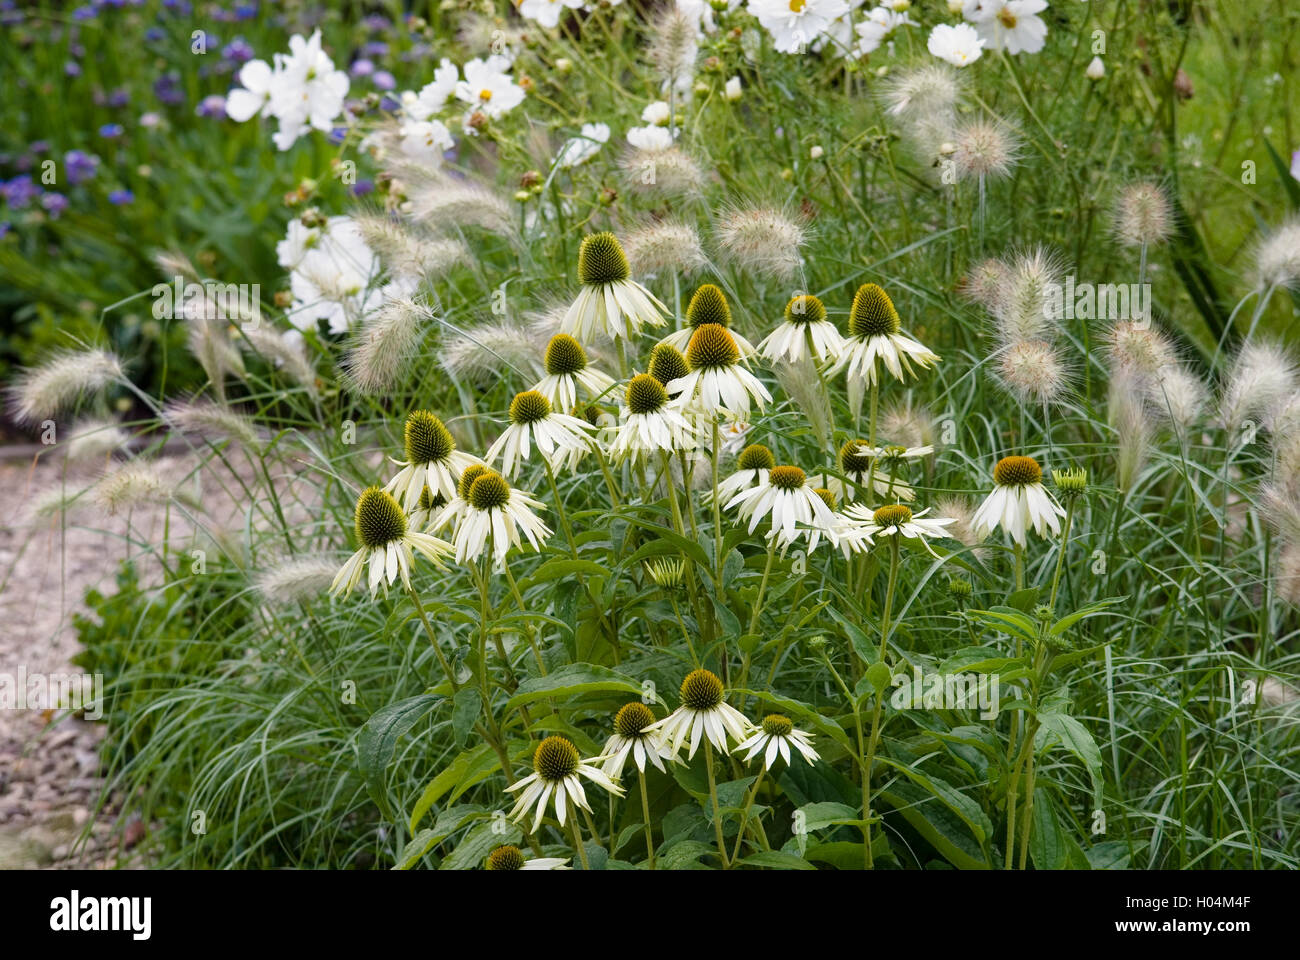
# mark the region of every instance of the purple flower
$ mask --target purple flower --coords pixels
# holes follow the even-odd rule
[[[367,30],[377,32],[387,30],[390,24],[389,20],[385,16],[377,14],[372,14],[363,18],[361,22],[362,26]]]
[[[29,145],[29,151],[34,154],[41,154],[49,151],[49,145],[48,141],[42,140],[34,141]]]
[[[110,203],[119,206],[128,205],[134,201],[134,195],[130,190],[126,189],[113,190],[108,195],[108,199]]]
[[[40,189],[33,181],[31,176],[25,174],[14,178],[0,186],[0,196],[11,209],[24,209],[41,193]]]
[[[333,127],[328,135],[329,142],[336,145],[342,143],[346,138],[348,131],[346,127]]]
[[[205,96],[196,109],[196,115],[204,117],[225,118],[225,99],[222,95],[214,95]]]
[[[97,10],[92,6],[82,6],[73,10],[71,15],[74,22],[85,22],[95,19],[97,15]]]
[[[1294,179],[1300,180],[1300,149],[1292,153],[1292,162],[1290,172]]]
[[[375,186],[373,180],[358,180],[352,187],[352,191],[353,195],[358,197],[367,195],[373,192]]]
[[[116,139],[122,136],[124,132],[124,127],[118,123],[109,123],[101,126],[98,132],[101,137],[107,139]]]
[[[119,108],[124,107],[129,103],[130,95],[128,91],[124,88],[119,88],[110,92],[107,98],[107,106],[114,108]]]
[[[8,221],[0,221],[0,238],[5,237],[11,231],[12,227],[11,223]]]
[[[160,76],[153,85],[153,91],[158,100],[166,105],[176,105],[183,102],[184,96],[180,88],[180,82],[179,75],[173,71]]]
[[[353,78],[362,78],[372,75],[375,71],[375,64],[369,59],[362,58],[353,62],[349,68],[349,72]]]
[[[96,174],[100,162],[97,156],[78,150],[72,150],[65,153],[64,160],[67,177],[70,184],[76,185],[93,178]]]
[[[224,47],[222,51],[222,57],[228,60],[242,63],[254,58],[255,52],[251,45],[241,36],[237,37]]]
[[[66,76],[73,77],[77,77],[81,75],[82,69],[80,65],[74,60],[67,60],[64,65],[64,71]]]
[[[371,79],[372,84],[378,89],[384,91],[389,91],[394,89],[396,85],[395,79],[390,72],[381,70],[374,73]]]
[[[157,42],[165,39],[166,35],[165,31],[163,29],[156,27],[151,27],[146,31],[145,36],[146,40],[153,42]]]
[[[192,6],[189,0],[163,0],[163,7],[168,10],[181,16],[188,16],[192,10]]]
[[[364,57],[371,58],[382,58],[388,53],[389,47],[387,43],[380,41],[373,41],[365,43],[361,48],[361,52]]]
[[[45,192],[41,198],[41,205],[50,215],[52,219],[57,219],[62,212],[67,209],[69,202],[66,196],[62,194],[51,192]]]
[[[248,20],[255,19],[258,14],[258,3],[242,3],[235,6],[235,17],[239,20]]]

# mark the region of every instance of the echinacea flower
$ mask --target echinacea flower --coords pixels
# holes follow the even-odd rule
[[[879,454],[881,448],[873,448],[864,440],[860,438],[847,441],[842,445],[838,454],[839,471],[849,480],[847,484],[837,476],[821,475],[816,478],[838,498],[847,501],[852,501],[859,492],[865,492],[869,498],[878,497],[912,501],[915,495],[910,485],[888,472],[880,470]]]
[[[444,541],[425,533],[410,531],[403,509],[390,494],[373,485],[363,491],[357,501],[354,522],[359,548],[338,571],[330,587],[331,594],[349,594],[357,586],[367,568],[370,593],[373,598],[381,584],[386,590],[400,574],[403,585],[410,589],[410,570],[416,551],[444,570],[443,558],[451,554],[451,546]]]
[[[995,488],[977,509],[972,522],[975,537],[983,539],[999,526],[1008,533],[1019,546],[1026,546],[1026,530],[1032,529],[1041,537],[1046,538],[1048,530],[1054,536],[1060,531],[1059,518],[1066,513],[1042,484],[1042,470],[1037,461],[1028,456],[1010,456],[999,460],[994,469]]]
[[[522,547],[520,531],[534,549],[538,549],[552,531],[532,512],[546,507],[527,493],[512,488],[502,476],[487,469],[475,478],[469,486],[463,505],[457,507],[458,523],[455,538],[455,559],[457,563],[476,562],[484,553],[490,540],[496,562],[504,560],[511,547]],[[452,509],[453,504],[449,504],[443,515]]]
[[[668,384],[685,377],[689,372],[689,367],[685,358],[680,351],[664,343],[660,343],[653,348],[647,368],[647,372],[667,388]],[[676,392],[669,391],[670,396],[676,396]]]
[[[740,349],[741,359],[745,360],[755,354],[755,349],[745,338],[732,329],[732,313],[725,295],[719,287],[709,282],[697,288],[688,304],[685,317],[687,326],[666,336],[660,343],[679,351],[686,349],[695,330],[707,323],[717,324],[727,329]]]
[[[437,533],[447,526],[456,526],[459,520],[469,508],[468,493],[474,481],[484,474],[491,472],[488,467],[480,462],[468,467],[463,471],[457,484],[455,495],[446,502],[440,510],[432,512],[428,520],[426,530]]]
[[[614,720],[615,733],[609,737],[602,752],[605,759],[602,765],[602,771],[613,780],[619,780],[628,759],[633,759],[640,773],[644,775],[647,759],[661,772],[667,772],[662,760],[676,761],[675,755],[662,742],[659,733],[650,729],[656,721],[651,709],[640,701],[631,701],[619,709]]]
[[[561,321],[561,331],[574,337],[580,342],[590,342],[598,335],[625,339],[636,335],[644,325],[662,326],[667,308],[640,284],[630,279],[630,269],[627,258],[618,240],[611,232],[589,234],[583,241],[579,254],[578,273],[583,288]]]
[[[440,419],[428,411],[418,410],[408,414],[404,428],[404,448],[406,457],[404,461],[392,461],[403,468],[383,489],[397,498],[408,513],[415,509],[426,487],[436,496],[449,500],[456,495],[459,479],[465,469],[481,462],[478,458],[457,450],[451,434]]]
[[[864,532],[872,538],[887,536],[899,536],[905,539],[916,539],[933,556],[937,556],[926,541],[932,538],[946,538],[950,534],[943,528],[954,523],[954,519],[927,518],[928,508],[914,513],[909,506],[901,504],[888,504],[872,510],[864,505],[853,505],[845,509],[845,515],[852,520],[865,524]]]
[[[680,688],[681,705],[667,717],[646,729],[659,731],[673,756],[678,754],[683,744],[689,741],[688,758],[692,758],[705,739],[723,754],[728,753],[727,741],[741,742],[749,735],[753,725],[745,716],[725,702],[723,685],[717,675],[706,669],[697,669],[687,675]]]
[[[834,517],[823,499],[808,484],[804,471],[797,466],[779,465],[770,470],[765,483],[745,490],[735,496],[726,505],[727,509],[738,505],[741,518],[749,520],[748,530],[752,533],[762,521],[770,516],[770,529],[774,535],[778,534],[788,541],[794,538],[799,525],[814,526],[828,532],[834,524]]]
[[[545,367],[547,376],[532,388],[546,398],[554,408],[567,413],[573,411],[577,404],[577,387],[582,386],[592,399],[599,397],[614,385],[614,380],[606,374],[591,367],[585,350],[579,342],[567,334],[557,334],[549,341],[545,355]]]
[[[548,870],[567,869],[568,858],[538,858],[526,859],[520,849],[513,845],[504,845],[494,848],[485,860],[484,869],[492,871],[537,870]]]
[[[742,759],[747,762],[761,753],[763,757],[764,768],[770,770],[779,755],[789,766],[792,760],[791,745],[797,750],[810,765],[821,759],[811,745],[812,735],[796,728],[788,717],[778,714],[770,714],[765,716],[759,728],[747,739],[736,746],[735,752],[749,751]]]
[[[882,363],[887,371],[899,381],[915,376],[913,365],[922,369],[932,368],[941,358],[918,342],[900,333],[901,321],[893,302],[885,291],[875,283],[861,285],[855,295],[850,313],[849,332],[839,359],[830,372],[834,374],[846,368],[849,379],[863,378],[868,386],[875,384],[878,378],[877,363]]]
[[[659,452],[674,452],[693,448],[697,439],[697,428],[683,413],[680,407],[669,402],[667,391],[657,379],[649,374],[638,374],[628,382],[621,421],[610,447],[610,457],[618,462]]]
[[[572,467],[592,448],[591,423],[573,416],[555,412],[547,399],[534,389],[516,395],[509,408],[510,425],[488,450],[484,458],[489,465],[502,456],[502,473],[512,477],[521,464],[529,459],[531,446],[535,444],[540,454],[552,468],[565,465]]]
[[[761,408],[773,398],[760,381],[742,365],[740,349],[731,333],[720,324],[710,323],[698,327],[692,335],[685,354],[690,373],[665,385],[669,393],[679,393],[678,402],[697,405],[707,413],[714,413],[721,409],[738,416],[748,416],[752,398]]]
[[[735,472],[718,483],[718,495],[721,502],[725,503],[741,492],[765,484],[771,469],[776,465],[773,453],[767,446],[755,443],[747,446],[738,454]],[[711,490],[707,496],[711,497]]]
[[[802,295],[792,298],[785,309],[783,321],[758,345],[759,352],[769,360],[785,360],[793,364],[800,362],[810,354],[819,364],[836,359],[843,348],[843,339],[834,323],[828,320],[824,304],[816,296]]]
[[[553,802],[558,823],[564,826],[570,805],[591,812],[582,781],[583,777],[613,794],[622,796],[624,791],[591,762],[582,760],[576,747],[566,737],[551,735],[541,741],[534,754],[534,772],[507,788],[509,792],[520,791],[508,819],[520,823],[534,806],[536,811],[529,833],[536,832],[542,821],[549,803]]]

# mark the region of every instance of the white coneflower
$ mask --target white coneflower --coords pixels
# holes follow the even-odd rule
[[[633,191],[655,199],[666,200],[697,196],[705,184],[705,175],[699,163],[682,149],[671,146],[660,149],[631,148],[619,159],[625,181]]]
[[[849,381],[863,380],[869,386],[877,383],[879,362],[899,382],[916,375],[912,365],[922,369],[931,368],[942,359],[920,343],[900,333],[901,319],[889,295],[877,284],[869,283],[860,286],[855,294],[849,317],[849,333],[839,358],[829,372],[833,375],[846,369]]]
[[[805,242],[805,230],[799,222],[776,209],[767,207],[748,207],[731,209],[718,218],[714,234],[724,261],[779,281],[787,281],[793,277],[801,266],[800,248]]]
[[[738,507],[740,518],[749,520],[748,529],[752,534],[762,521],[770,517],[770,531],[791,541],[800,527],[814,526],[825,532],[833,529],[835,518],[826,503],[807,482],[806,473],[798,467],[789,465],[778,465],[769,470],[766,482],[739,492],[725,504],[726,508]]]
[[[337,565],[318,556],[304,555],[285,559],[258,573],[254,582],[255,588],[265,601],[276,604],[288,604],[317,597],[330,587],[338,571]]]
[[[545,509],[544,504],[522,491],[512,488],[505,479],[493,471],[486,470],[476,476],[468,486],[462,504],[450,503],[434,524],[435,529],[441,527],[447,517],[454,515],[458,520],[455,538],[456,563],[475,562],[482,557],[490,539],[495,560],[501,563],[512,547],[522,547],[520,532],[537,551],[552,532],[532,511]]]
[[[85,393],[95,392],[124,377],[121,363],[115,355],[102,349],[60,352],[38,367],[23,370],[16,377],[10,392],[13,417],[19,423],[28,424],[50,419],[74,403]]]
[[[1126,185],[1118,192],[1113,213],[1113,228],[1116,239],[1123,245],[1129,247],[1155,246],[1164,243],[1173,235],[1175,224],[1173,208],[1165,189],[1154,182],[1141,181]]]
[[[1263,342],[1246,342],[1240,349],[1230,366],[1220,403],[1221,424],[1230,429],[1239,429],[1249,418],[1257,418],[1268,429],[1273,418],[1296,388],[1296,366],[1290,354],[1278,344]]]
[[[908,448],[927,446],[938,449],[940,435],[938,421],[932,411],[924,405],[915,402],[908,396],[883,405],[879,418],[879,434]]]
[[[342,363],[346,383],[356,392],[365,395],[379,395],[391,392],[416,355],[424,331],[433,315],[427,306],[404,297],[387,301],[364,318]]]
[[[618,797],[625,792],[590,761],[583,761],[576,747],[565,737],[553,735],[541,740],[534,754],[533,773],[508,787],[507,792],[520,792],[508,816],[513,822],[521,822],[536,808],[529,832],[536,832],[542,822],[549,804],[553,802],[558,822],[561,826],[565,825],[570,805],[591,812],[582,781],[585,778]]]
[[[455,497],[462,473],[473,465],[483,466],[479,458],[456,449],[454,438],[441,419],[426,410],[416,410],[408,414],[404,426],[404,460],[391,461],[402,468],[383,488],[400,502],[407,513],[413,511],[426,487],[434,494],[450,500]]]
[[[350,594],[367,574],[372,599],[382,584],[384,591],[399,577],[406,588],[410,590],[410,571],[416,551],[440,569],[446,569],[442,560],[451,553],[451,545],[426,533],[411,531],[401,507],[391,495],[380,488],[372,486],[364,490],[357,499],[354,517],[354,526],[358,548],[338,570],[330,586],[331,595]]]
[[[644,775],[647,759],[661,772],[666,772],[663,760],[673,761],[677,757],[663,744],[660,733],[649,729],[655,724],[655,717],[650,708],[640,701],[632,701],[620,708],[615,716],[614,723],[615,733],[608,738],[602,751],[603,760],[602,771],[613,780],[621,779],[626,762],[631,758],[640,773]]]
[[[706,669],[697,669],[686,675],[680,689],[681,705],[667,717],[647,729],[659,732],[674,757],[679,753],[683,744],[689,743],[688,758],[692,758],[705,738],[723,754],[728,753],[728,740],[738,743],[746,739],[753,728],[752,724],[745,716],[725,702],[723,685],[717,675]]]
[[[426,522],[426,530],[436,533],[449,526],[456,527],[459,521],[469,509],[468,494],[473,482],[481,476],[492,471],[484,464],[476,463],[463,471],[458,482],[455,495],[448,499],[435,510],[431,510]],[[422,491],[421,500],[426,495]],[[436,496],[442,499],[442,493]]]
[[[643,566],[647,574],[654,583],[663,590],[672,591],[681,587],[686,568],[685,559],[678,558],[662,558],[655,560],[646,561]]]
[[[999,380],[1012,396],[1021,403],[1049,404],[1061,399],[1068,380],[1067,371],[1059,350],[1051,343],[1040,340],[1029,340],[1009,344],[1000,350],[996,369]]]
[[[1300,288],[1300,215],[1293,215],[1259,242],[1255,250],[1255,282],[1258,290],[1265,291],[1281,286],[1295,289]]]
[[[903,538],[917,540],[933,556],[937,556],[928,543],[928,539],[942,539],[951,536],[945,528],[955,522],[952,518],[938,518],[925,516],[929,511],[929,507],[914,513],[909,506],[901,504],[889,504],[873,509],[860,503],[845,508],[843,516],[863,525],[863,532],[871,538],[896,535]]]
[[[116,419],[82,421],[76,425],[59,445],[67,460],[72,463],[87,463],[110,458],[113,454],[126,449],[130,442],[130,436]]]
[[[754,443],[745,447],[737,457],[736,468],[733,473],[719,481],[718,490],[720,502],[724,504],[743,491],[766,484],[769,472],[776,464],[772,451],[766,445]],[[711,492],[706,500],[711,499]]]
[[[778,714],[769,714],[763,719],[761,724],[751,736],[737,745],[734,752],[748,750],[742,761],[748,762],[760,753],[763,757],[764,768],[769,770],[780,756],[788,766],[792,761],[791,746],[811,765],[821,759],[812,746],[812,734],[795,728],[789,717]]]
[[[1041,537],[1060,534],[1060,518],[1066,513],[1042,484],[1042,470],[1037,461],[1028,456],[1010,456],[999,460],[994,469],[994,489],[977,509],[972,521],[973,535],[982,540],[1000,526],[1020,546],[1025,546],[1027,530],[1032,529]]]
[[[609,450],[611,458],[618,462],[634,458],[644,459],[659,452],[672,452],[693,449],[699,440],[697,428],[678,406],[670,403],[667,392],[662,384],[650,374],[637,374],[629,382],[626,389],[621,421]]]
[[[689,371],[689,367],[682,353],[669,345],[661,343],[653,348],[647,368],[648,373],[665,386],[686,376]],[[669,391],[671,397],[676,395],[673,391]]]
[[[546,339],[538,340],[533,329],[522,323],[512,315],[452,331],[444,335],[439,353],[442,366],[455,378],[479,386],[499,382],[506,366],[530,381],[543,373],[537,359],[543,352]]]
[[[993,310],[997,337],[1003,345],[1027,341],[1052,339],[1053,314],[1057,305],[1055,292],[1061,289],[1062,268],[1058,257],[1042,246],[1023,251],[1015,256],[1008,268],[1005,280],[998,292]]]
[[[799,363],[808,355],[820,364],[837,359],[843,347],[843,338],[835,324],[828,320],[824,304],[817,296],[801,295],[791,299],[785,310],[783,320],[772,333],[759,344],[758,351],[770,360],[785,360],[791,363]]]
[[[728,330],[740,350],[741,361],[746,361],[757,353],[752,344],[732,328],[732,312],[724,292],[716,284],[704,283],[697,288],[689,301],[685,315],[686,326],[664,337],[661,342],[679,351],[686,350],[695,330],[705,324],[716,324]]]
[[[740,348],[731,333],[720,324],[708,323],[696,328],[690,339],[685,356],[691,372],[665,385],[667,392],[679,394],[678,403],[696,405],[705,412],[712,414],[721,410],[747,418],[752,400],[761,408],[773,398],[760,381],[742,365]]]
[[[383,264],[395,275],[412,278],[440,277],[458,264],[470,261],[470,252],[462,239],[432,236],[410,226],[390,215],[358,213],[353,215],[353,221],[359,235],[378,256]]]
[[[300,335],[290,339],[269,325],[241,329],[242,343],[246,349],[255,352],[309,392],[314,395],[317,389],[315,372],[303,349]]]
[[[177,401],[168,404],[164,411],[164,420],[174,428],[185,433],[192,433],[210,438],[228,438],[248,448],[256,448],[261,440],[257,427],[250,418],[222,405],[206,401],[186,402]]]
[[[630,279],[630,268],[625,254],[617,238],[611,232],[589,234],[583,240],[579,254],[578,271],[582,289],[565,316],[561,330],[583,342],[589,342],[598,335],[619,338],[635,337],[643,326],[662,326],[667,308],[640,284]]]
[[[916,497],[913,488],[894,472],[881,470],[882,463],[878,459],[885,447],[872,448],[865,440],[860,438],[847,441],[840,448],[837,459],[840,472],[849,480],[850,487],[837,477],[828,476],[821,479],[825,486],[839,499],[850,502],[854,499],[857,489],[865,490],[869,497],[875,496],[888,499],[911,501]]]
[[[533,444],[552,469],[566,467],[570,469],[592,449],[592,425],[583,419],[554,411],[549,401],[535,390],[518,393],[512,401],[509,410],[510,424],[487,451],[483,460],[490,465],[500,456],[502,460],[502,474],[513,478],[521,465],[528,460]]]
[[[639,275],[654,274],[668,270],[690,275],[708,265],[698,233],[694,227],[681,221],[663,220],[647,224],[625,235],[623,246],[633,272]]]
[[[92,499],[111,515],[145,504],[160,502],[168,498],[169,492],[163,482],[155,464],[141,460],[131,460],[114,466],[101,477],[92,490]]]
[[[573,411],[577,405],[577,394],[579,385],[586,391],[589,399],[596,399],[611,389],[615,382],[612,377],[590,366],[586,351],[576,339],[566,334],[556,334],[547,345],[544,362],[547,375],[532,388],[546,398],[554,408],[564,412]]]
[[[1009,126],[1003,122],[977,118],[957,128],[952,135],[953,151],[951,157],[955,171],[961,179],[999,179],[1008,176],[1020,158],[1020,140]]]
[[[446,175],[418,176],[409,179],[404,174],[411,218],[417,222],[427,224],[433,229],[454,231],[456,227],[474,226],[502,235],[512,235],[515,231],[513,209],[507,201],[489,190],[475,183]]]
[[[489,871],[540,870],[555,870],[566,869],[570,858],[541,857],[526,859],[518,847],[511,845],[502,845],[492,850],[485,860],[484,869]]]

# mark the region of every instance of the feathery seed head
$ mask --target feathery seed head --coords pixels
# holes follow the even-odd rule
[[[626,176],[628,185],[635,191],[654,197],[668,198],[698,195],[703,186],[705,177],[699,163],[677,146],[660,150],[632,149],[623,156],[620,162]]]
[[[482,511],[486,511],[502,507],[508,502],[510,494],[509,485],[505,479],[495,472],[487,470],[475,478],[470,485],[467,499],[471,506]]]
[[[995,466],[993,475],[995,483],[1001,486],[1029,485],[1042,482],[1042,471],[1040,465],[1033,457],[1014,455],[1000,459]]]
[[[965,125],[956,132],[952,159],[958,175],[964,178],[999,178],[1007,176],[1019,160],[1020,146],[1018,139],[1005,124],[978,119]]]
[[[1176,362],[1176,355],[1173,345],[1163,333],[1150,323],[1126,320],[1115,323],[1108,332],[1106,337],[1108,358],[1112,367],[1143,376],[1155,376]]]
[[[518,847],[511,845],[503,845],[492,850],[486,860],[485,869],[495,871],[505,871],[522,870],[526,859]]]
[[[361,394],[370,395],[384,394],[392,390],[418,350],[423,331],[432,314],[428,307],[409,298],[400,297],[388,300],[376,310],[366,316],[351,343],[343,363],[348,385]]]
[[[1056,293],[1060,288],[1062,268],[1058,258],[1048,250],[1040,246],[1018,254],[1010,265],[1007,277],[1000,290],[993,311],[996,319],[998,336],[1005,345],[1027,340],[1049,340],[1050,319],[1056,307]]]
[[[897,334],[901,325],[901,320],[891,298],[880,286],[874,283],[860,285],[854,296],[849,319],[849,331],[853,336],[864,339],[871,337]]]
[[[1040,340],[1027,340],[1013,343],[1001,352],[998,362],[998,373],[1003,384],[1018,400],[1025,402],[1050,403],[1060,397],[1066,385],[1066,371],[1057,349],[1050,343]]]
[[[673,380],[686,376],[689,370],[685,357],[675,348],[667,344],[659,344],[653,349],[648,366],[648,373],[661,383],[665,385]]]
[[[799,223],[777,210],[770,208],[752,207],[730,210],[719,219],[715,232],[724,259],[747,269],[770,274],[778,280],[791,278],[800,265],[799,247],[805,242],[804,230]]]
[[[755,443],[745,447],[738,456],[737,469],[742,471],[766,469],[770,471],[775,465],[775,460],[772,452],[767,446]]]
[[[623,245],[630,264],[638,274],[655,273],[666,270],[689,274],[701,269],[707,265],[707,259],[703,252],[699,235],[694,227],[681,222],[671,221],[657,221],[629,233],[624,238]]]
[[[793,730],[793,723],[788,717],[778,714],[769,714],[762,719],[762,729],[767,735],[783,737],[788,736]]]
[[[582,242],[579,255],[578,271],[581,282],[587,285],[600,285],[627,280],[630,274],[630,270],[627,258],[620,243],[612,232],[600,232],[587,235]]]
[[[53,418],[85,392],[97,390],[123,376],[121,364],[117,357],[107,351],[97,350],[61,352],[40,366],[25,370],[18,376],[11,392],[14,419],[20,423],[34,423]]]
[[[1247,342],[1240,348],[1230,368],[1220,404],[1221,419],[1224,425],[1234,429],[1242,425],[1249,417],[1259,417],[1266,428],[1270,427],[1273,418],[1296,389],[1296,366],[1290,354],[1278,344],[1266,342]]]
[[[561,781],[577,772],[580,761],[579,753],[571,741],[559,735],[551,735],[541,741],[534,754],[534,770],[541,779],[552,782]]]
[[[826,320],[827,314],[824,304],[818,297],[811,295],[800,295],[791,299],[785,308],[784,317],[787,323],[818,323]]]
[[[407,462],[412,464],[439,463],[447,459],[455,448],[455,443],[449,431],[440,419],[428,411],[416,410],[408,414],[404,428],[404,445]]]
[[[731,310],[723,291],[714,284],[707,283],[702,285],[696,290],[687,307],[686,318],[691,328],[697,328],[703,324],[711,323],[730,328],[732,320]]]
[[[569,334],[556,334],[550,341],[546,349],[545,360],[546,373],[552,375],[575,374],[586,368],[588,362],[586,352],[580,343]]]
[[[626,404],[631,414],[645,414],[657,411],[667,403],[668,397],[663,385],[651,374],[638,374],[630,380],[626,389]]]
[[[913,515],[909,507],[901,504],[892,504],[879,507],[873,512],[873,519],[876,524],[886,528],[900,526],[910,521]]]
[[[1174,229],[1174,214],[1168,195],[1162,187],[1156,183],[1143,181],[1127,185],[1118,193],[1114,213],[1114,230],[1117,238],[1123,245],[1132,247],[1161,244],[1170,238]]]
[[[256,581],[256,589],[266,601],[279,604],[287,604],[319,595],[328,589],[338,569],[338,565],[328,559],[310,556],[298,556],[279,563],[258,574]]]
[[[680,698],[683,706],[693,710],[708,710],[716,707],[723,702],[724,689],[721,681],[716,674],[706,669],[696,669],[688,674],[683,681],[680,690]]]
[[[534,423],[548,417],[552,411],[551,404],[540,392],[533,390],[519,392],[511,403],[509,410],[509,416],[513,424],[521,425]]]
[[[619,709],[615,717],[614,726],[617,733],[624,737],[638,737],[649,726],[655,722],[654,714],[645,704],[639,701],[633,701],[626,704]]]
[[[805,484],[806,476],[803,470],[796,466],[786,465],[772,467],[769,473],[769,481],[771,485],[781,490],[788,491],[799,489]]]
[[[105,474],[94,487],[93,499],[110,514],[115,514],[124,509],[129,509],[144,503],[156,502],[166,497],[166,491],[155,465],[143,460],[131,460],[116,466]]]
[[[960,285],[960,292],[968,299],[989,309],[995,309],[1010,274],[1008,266],[996,258],[989,258],[974,266]]]
[[[729,366],[738,362],[740,355],[739,349],[734,339],[727,329],[719,324],[707,323],[695,328],[687,346],[686,359],[691,369]]]
[[[363,491],[357,500],[354,523],[357,541],[367,550],[379,549],[403,537],[407,533],[406,519],[401,507],[391,495],[378,487],[372,486]]]
[[[1278,285],[1296,289],[1300,284],[1300,216],[1292,216],[1259,242],[1255,250],[1255,273],[1257,290],[1267,290]]]

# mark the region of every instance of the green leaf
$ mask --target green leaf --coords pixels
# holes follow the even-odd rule
[[[657,868],[663,870],[688,869],[702,869],[703,865],[698,862],[701,857],[717,854],[716,848],[712,845],[699,841],[688,839],[677,842],[658,855]]]
[[[1068,852],[1051,795],[1044,786],[1034,789],[1033,808],[1031,812],[1032,827],[1029,842],[1029,852],[1036,869],[1059,870],[1067,866]]]
[[[499,819],[481,823],[469,830],[454,851],[441,863],[440,870],[470,870],[480,868],[488,854],[495,848],[502,845],[518,845],[523,838],[520,828]]]
[[[928,793],[906,782],[895,782],[880,792],[880,797],[895,809],[949,862],[960,869],[992,869],[983,849],[973,838],[958,817],[946,805],[934,803]]]
[[[481,697],[479,691],[472,687],[463,687],[454,695],[451,722],[454,743],[458,749],[463,747],[470,731],[479,717],[481,706]]]
[[[558,557],[545,561],[525,580],[520,585],[521,589],[526,589],[543,582],[568,579],[582,576],[608,578],[611,571],[606,567],[593,561],[569,558]]]
[[[471,770],[476,771],[483,768],[482,760],[495,761],[495,754],[490,745],[483,743],[472,749],[462,753],[430,781],[412,810],[409,822],[410,832],[414,835],[417,831],[417,826],[425,814],[447,791],[464,783]]]
[[[484,816],[483,808],[477,805],[464,805],[451,808],[440,814],[433,826],[420,831],[405,845],[394,866],[393,870],[409,870],[433,847],[473,818]]]
[[[375,712],[362,727],[358,740],[359,763],[369,794],[389,820],[394,818],[387,798],[385,773],[399,740],[426,713],[445,699],[440,695],[427,693],[414,696],[388,705]]]
[[[866,678],[874,689],[878,698],[892,683],[892,670],[884,663],[878,660],[866,670]]]
[[[1054,623],[1050,630],[1051,635],[1059,635],[1083,619],[1101,614],[1109,607],[1124,602],[1128,597],[1116,597],[1114,598],[1107,598],[1084,606],[1066,615]]]
[[[897,770],[905,775],[914,783],[938,799],[964,822],[981,845],[992,836],[993,830],[991,822],[978,803],[943,780],[906,765],[884,757],[878,757],[877,762]]]
[[[703,548],[695,541],[682,536],[657,524],[634,517],[629,517],[630,522],[654,533],[662,540],[666,541],[674,547],[676,551],[688,557],[706,571],[710,569],[710,564],[708,556]]]
[[[1265,146],[1270,157],[1281,178],[1283,186],[1287,194],[1292,210],[1300,210],[1300,184],[1291,174],[1290,170],[1282,158],[1269,141],[1265,140]]]
[[[1066,714],[1053,712],[1038,713],[1040,727],[1036,739],[1035,750],[1042,749],[1050,735],[1058,736],[1065,748],[1084,763],[1092,783],[1094,794],[1094,807],[1101,807],[1103,786],[1101,753],[1093,737],[1080,721]]]
[[[1009,595],[1006,602],[1006,606],[1025,613],[1031,612],[1037,603],[1039,595],[1039,588],[1035,586],[1016,591]]]
[[[857,810],[841,803],[830,801],[824,801],[806,804],[798,808],[797,813],[802,814],[804,823],[804,829],[809,832],[818,831],[845,821],[853,821],[857,816]]]
[[[543,677],[531,677],[521,682],[515,694],[506,705],[507,710],[541,699],[550,698],[565,698],[593,692],[621,692],[635,695],[639,697],[643,694],[643,686],[639,681],[599,665],[587,663],[575,663],[560,668]],[[655,699],[662,704],[662,700],[656,693]]]
[[[1145,841],[1138,841],[1132,848],[1127,841],[1105,841],[1092,846],[1086,850],[1086,856],[1093,869],[1120,870],[1128,869],[1132,853],[1140,851],[1145,845]]]
[[[994,607],[988,610],[968,610],[968,615],[979,623],[1030,643],[1037,639],[1037,624],[1021,611],[1008,607]]]
[[[806,860],[793,854],[776,850],[767,850],[758,852],[740,860],[739,865],[763,867],[777,869],[815,870],[816,868]]]

